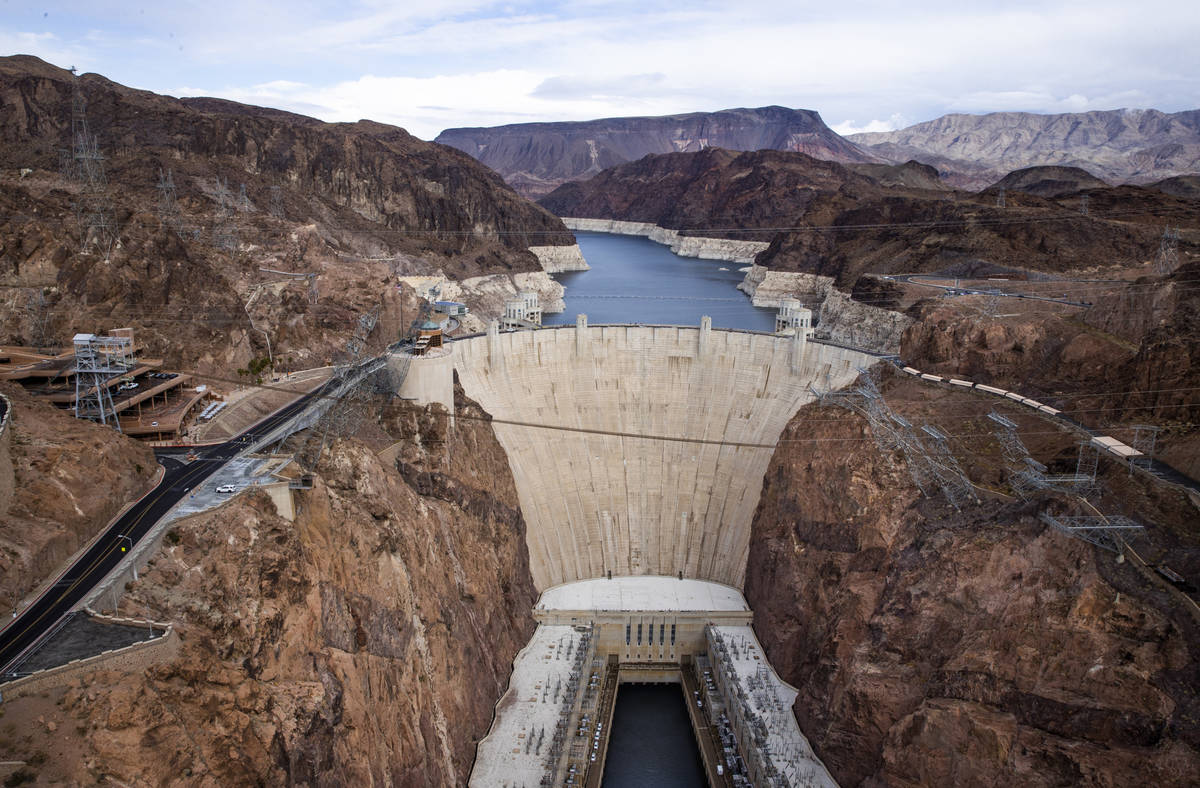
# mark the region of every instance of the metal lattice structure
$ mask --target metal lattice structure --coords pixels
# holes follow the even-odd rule
[[[365,417],[370,405],[381,393],[390,396],[399,388],[385,365],[369,370],[359,369],[359,358],[367,343],[369,337],[377,324],[380,307],[359,316],[353,335],[346,343],[346,359],[335,368],[331,380],[343,382],[342,391],[311,429],[305,442],[297,453],[297,458],[303,468],[310,470],[314,468],[328,443],[335,437],[346,437],[354,433]]]
[[[228,251],[235,251],[238,246],[237,230],[233,220],[232,204],[233,200],[225,180],[217,178],[214,190],[214,198],[217,204],[214,211],[212,229],[212,242],[215,247]]]
[[[162,226],[175,232],[180,238],[184,238],[185,230],[183,219],[178,207],[176,187],[173,178],[173,172],[169,169],[164,173],[160,168],[157,187],[159,194],[158,217]]]
[[[872,436],[880,452],[886,455],[901,452],[914,484],[925,497],[930,497],[935,490],[940,490],[950,504],[959,511],[968,503],[977,501],[973,485],[957,461],[948,444],[948,437],[934,427],[927,426],[918,431],[907,419],[893,412],[881,394],[871,374],[861,369],[860,386],[852,392],[828,392],[818,395],[823,404],[837,405],[858,413],[866,418],[870,426]]]
[[[1160,241],[1160,247],[1156,265],[1156,273],[1165,276],[1174,272],[1179,265],[1178,252],[1179,229],[1169,227],[1164,227],[1164,231]]]
[[[72,90],[71,149],[59,160],[66,178],[77,191],[74,206],[79,235],[80,250],[83,254],[94,248],[107,260],[117,240],[118,232],[110,201],[103,155],[100,151],[97,137],[90,130],[86,113],[86,103],[77,75]]]
[[[1041,491],[1052,489],[1087,496],[1094,485],[1098,463],[1098,452],[1088,441],[1080,442],[1075,474],[1050,475],[1046,466],[1031,457],[1029,452],[1017,432],[1018,426],[1016,422],[994,410],[987,417],[998,425],[995,433],[1000,445],[1009,473],[1008,482],[1014,493],[1024,500],[1028,500]]]
[[[1052,516],[1047,513],[1042,513],[1038,516],[1042,521],[1073,537],[1082,539],[1112,552],[1121,553],[1125,537],[1134,535],[1145,528],[1141,525],[1123,515],[1097,516]]]
[[[1132,426],[1133,436],[1130,447],[1141,453],[1141,456],[1134,456],[1129,459],[1132,473],[1132,466],[1136,464],[1146,466],[1151,465],[1156,451],[1157,435],[1162,428],[1156,425],[1140,424]]]
[[[75,396],[75,416],[110,424],[120,431],[109,386],[111,380],[130,371],[135,365],[131,338],[120,336],[98,336],[91,334],[77,334],[74,338],[75,370],[76,391]]]
[[[281,187],[277,186],[270,186],[269,214],[279,219],[285,218]]]
[[[40,352],[46,347],[50,313],[43,289],[39,288],[31,298],[27,307],[31,320],[31,326],[30,341],[33,348]]]

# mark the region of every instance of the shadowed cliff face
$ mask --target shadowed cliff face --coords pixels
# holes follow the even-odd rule
[[[462,420],[447,434],[445,417],[426,409],[399,407],[387,412],[381,426],[406,444],[395,464],[383,462],[360,442],[338,443],[320,464],[315,489],[301,493],[296,523],[277,518],[267,497],[246,493],[221,509],[178,524],[154,562],[123,600],[120,612],[176,622],[182,641],[179,657],[142,674],[93,673],[68,689],[55,715],[66,730],[82,730],[80,751],[46,767],[43,776],[59,783],[94,784],[102,774],[127,784],[164,784],[181,778],[199,785],[393,785],[438,786],[463,784],[507,681],[512,659],[531,634],[534,593],[529,577],[523,523],[503,452],[486,422]],[[46,748],[47,731],[30,725],[29,751]],[[484,416],[472,402],[460,399],[461,413]]]
[[[1171,596],[1110,554],[1048,528],[1034,517],[1037,508],[994,500],[959,514],[933,500],[920,500],[902,463],[877,453],[865,421],[840,409],[806,406],[794,419],[782,439],[816,439],[816,444],[784,444],[774,455],[755,518],[745,591],[771,664],[801,692],[793,710],[817,753],[843,786],[1137,784],[1190,785],[1200,765],[1196,660],[1200,628]],[[1156,538],[1175,541],[1170,561],[1194,562],[1198,550],[1193,507],[1167,493],[1139,488],[1116,469],[1101,507],[1128,509],[1156,526]],[[883,389],[896,412],[972,437],[987,431],[961,420],[971,412],[979,419],[989,406],[964,395],[931,395],[914,381]],[[956,439],[971,451],[964,461],[973,477],[990,486],[1000,485],[977,456],[997,453],[984,436]],[[1069,453],[1070,438],[1034,434],[1040,456]]]
[[[579,122],[515,124],[491,128],[447,129],[436,140],[466,152],[500,173],[518,192],[532,198],[543,196],[565,182],[586,179],[607,168],[651,154],[701,151],[712,147],[738,151],[773,150],[800,152],[821,159],[845,162],[879,162],[830,130],[815,111],[771,107],[669,116],[616,118]]]

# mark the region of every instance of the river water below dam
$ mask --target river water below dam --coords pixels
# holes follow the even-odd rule
[[[754,307],[748,297],[736,288],[745,275],[739,271],[747,264],[679,257],[664,246],[643,237],[600,233],[576,232],[577,241],[592,270],[557,274],[555,278],[566,287],[563,313],[545,315],[546,325],[574,324],[577,314],[587,314],[589,323],[629,323],[698,325],[702,316],[711,316],[713,327],[774,331],[775,310]]]
[[[602,788],[703,788],[706,784],[703,768],[679,684],[623,684],[618,691]]]

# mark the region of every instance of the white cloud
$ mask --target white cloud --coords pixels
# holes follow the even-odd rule
[[[1200,14],[1181,14],[1172,0],[1145,0],[1136,6],[1109,0],[1015,0],[987,5],[936,0],[899,7],[883,0],[859,0],[818,6],[786,0],[762,0],[753,4],[700,0],[684,5],[658,0],[590,0],[558,5],[535,0],[415,0],[403,4],[387,0],[255,0],[164,3],[149,7],[137,18],[116,0],[95,0],[74,10],[78,29],[56,28],[53,14],[44,33],[6,33],[0,21],[0,49],[34,52],[65,66],[75,62],[139,87],[162,91],[206,94],[282,107],[332,120],[368,118],[396,123],[427,139],[448,126],[694,111],[771,104],[817,109],[845,133],[889,129],[956,111],[1024,110],[1062,112],[1144,105],[1173,110],[1195,107],[1200,91],[1200,48],[1190,45],[1200,34]],[[171,90],[179,84],[198,86],[187,91]]]
[[[901,114],[896,113],[885,120],[873,119],[860,126],[853,120],[846,120],[839,124],[830,126],[834,131],[843,136],[859,133],[892,131],[910,125]]]

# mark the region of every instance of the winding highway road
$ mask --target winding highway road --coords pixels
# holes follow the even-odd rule
[[[180,500],[242,451],[298,413],[314,398],[324,393],[323,387],[277,411],[228,441],[199,449],[197,459],[187,463],[166,462],[163,480],[106,529],[104,533],[36,599],[0,630],[0,682],[18,677],[11,672],[12,665],[34,646],[114,568],[126,554],[121,548],[131,548]]]

